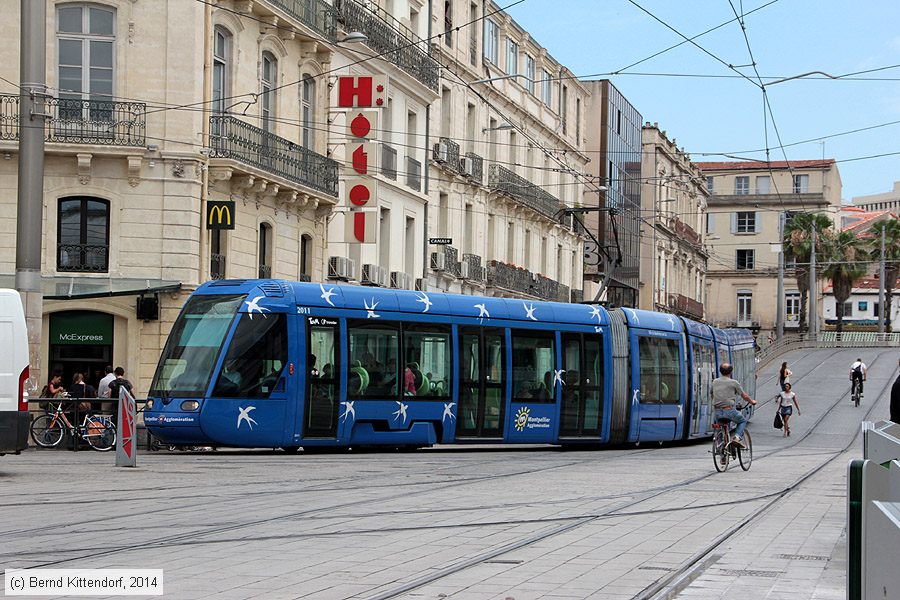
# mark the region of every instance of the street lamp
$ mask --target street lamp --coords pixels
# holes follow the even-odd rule
[[[483,133],[490,131],[499,131],[506,130],[515,129],[515,126],[507,122],[495,127],[490,127],[482,128]]]
[[[484,79],[472,81],[471,84],[479,84],[508,79],[521,77],[529,81],[534,82],[535,80],[523,74],[509,74],[500,76]]]
[[[337,40],[337,43],[349,43],[368,42],[368,36],[364,33],[357,31],[351,31],[346,34]]]

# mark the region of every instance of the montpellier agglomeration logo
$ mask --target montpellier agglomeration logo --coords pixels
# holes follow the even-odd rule
[[[524,430],[528,422],[530,412],[530,408],[522,406],[517,412],[516,415],[515,426],[516,430],[520,432]]]

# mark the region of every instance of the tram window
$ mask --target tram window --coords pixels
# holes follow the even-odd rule
[[[642,401],[646,403],[680,404],[680,380],[679,345],[678,341],[664,338],[639,337],[639,346],[641,393]]]
[[[223,342],[244,296],[212,296],[202,295],[191,297],[176,321],[165,347],[150,391],[151,395],[190,397],[199,397],[205,394]]]
[[[514,385],[514,400],[522,402],[553,402],[555,398],[552,385],[554,374],[555,358],[553,334],[514,332],[512,344],[512,374]]]
[[[348,392],[350,396],[358,398],[392,398],[398,396],[400,387],[399,350],[400,327],[393,327],[382,322],[376,325],[365,322],[351,322],[349,324],[349,353],[350,359],[348,383]]]
[[[320,435],[327,437],[333,436],[337,428],[338,402],[338,368],[339,350],[337,346],[338,332],[337,326],[322,326],[310,325],[308,346],[309,352],[307,367],[308,401],[306,415],[306,433],[313,436]]]
[[[265,318],[252,319],[250,314],[242,315],[227,352],[213,394],[218,397],[268,398],[277,385],[288,358],[288,340],[285,314],[268,314]]]
[[[404,325],[403,332],[404,342],[403,395],[427,398],[450,397],[451,353],[450,326],[412,326]]]

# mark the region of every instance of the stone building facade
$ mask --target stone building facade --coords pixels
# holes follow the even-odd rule
[[[688,155],[655,124],[645,123],[642,132],[642,162],[641,205],[645,211],[652,211],[645,218],[641,236],[640,255],[641,282],[639,307],[646,310],[675,312],[689,318],[700,320],[704,318],[707,264],[709,256],[704,244],[703,234],[709,197],[704,176]]]

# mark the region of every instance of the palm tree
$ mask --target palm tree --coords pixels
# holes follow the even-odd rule
[[[843,305],[849,298],[856,281],[866,275],[868,265],[864,262],[867,258],[866,242],[847,230],[840,232],[827,232],[823,237],[825,241],[825,258],[827,262],[822,272],[823,276],[831,280],[837,308],[837,334],[843,333]]]
[[[799,317],[801,330],[806,330],[807,300],[809,289],[809,265],[811,254],[811,232],[815,229],[818,237],[816,247],[817,257],[824,248],[823,233],[831,228],[833,224],[828,216],[815,213],[800,212],[794,214],[784,226],[784,244],[785,260],[796,262],[794,272],[798,288],[800,292],[800,313]]]
[[[885,239],[885,307],[879,307],[885,321],[885,332],[892,332],[891,310],[892,306],[892,296],[900,271],[900,222],[892,216],[889,220],[882,221],[874,223],[870,230],[873,237],[872,242],[872,254],[880,257],[880,246],[882,231],[884,229]]]

